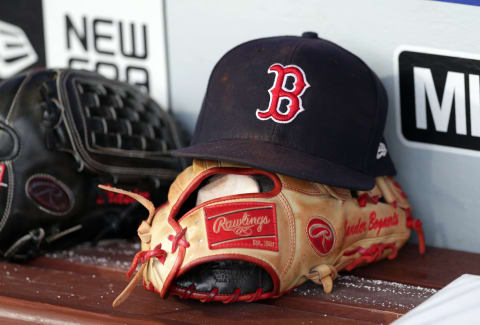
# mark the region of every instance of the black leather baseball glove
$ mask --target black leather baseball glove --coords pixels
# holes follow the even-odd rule
[[[56,70],[48,69],[20,75],[0,83],[0,256],[7,259],[21,260],[37,255],[44,249],[60,248],[86,240],[93,240],[108,236],[126,236],[131,229],[135,229],[145,213],[129,197],[104,192],[97,189],[99,183],[126,187],[160,203],[166,199],[166,191],[171,182],[187,164],[169,154],[170,150],[183,146],[186,138],[170,114],[164,110],[150,98],[132,86],[121,82],[109,80],[95,73],[72,70]]]

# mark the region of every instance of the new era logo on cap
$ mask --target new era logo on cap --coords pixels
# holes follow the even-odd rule
[[[376,155],[376,159],[381,159],[381,158],[386,156],[387,154],[387,149],[385,143],[381,142],[379,144],[378,150]]]
[[[337,45],[310,32],[299,37],[293,36],[272,37],[254,40],[241,44],[224,55],[213,69],[191,146],[174,152],[178,156],[229,161],[319,183],[353,189],[368,190],[374,186],[374,177],[394,169],[386,151],[378,151],[387,113],[387,99],[385,89],[373,71],[355,55]],[[376,160],[377,154],[384,155],[386,159]]]

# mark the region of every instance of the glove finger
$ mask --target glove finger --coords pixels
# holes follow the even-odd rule
[[[406,196],[403,192],[399,184],[393,181],[392,177],[385,176],[376,177],[376,183],[381,192],[383,197],[387,203],[394,205],[398,205],[400,207],[405,209],[410,208],[410,204],[409,204]]]
[[[349,189],[345,189],[343,188],[325,185],[323,185],[323,186],[331,196],[340,200],[347,200],[351,198],[352,197],[351,192]]]
[[[405,208],[410,208],[410,204],[409,204],[407,195],[404,193],[399,183],[394,180],[393,177],[388,176],[386,177],[385,178],[387,183],[394,194],[397,200],[400,207]]]

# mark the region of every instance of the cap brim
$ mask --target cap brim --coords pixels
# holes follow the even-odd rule
[[[171,152],[176,156],[201,159],[220,160],[244,165],[323,184],[356,190],[370,190],[376,185],[373,177],[341,165],[333,163],[325,159],[315,157],[308,154],[272,143],[253,140],[234,140],[221,140],[197,144]]]

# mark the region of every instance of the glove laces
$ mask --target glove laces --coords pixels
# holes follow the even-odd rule
[[[408,213],[407,220],[407,227],[415,231],[417,234],[418,239],[419,243],[419,250],[420,254],[424,254],[426,249],[425,240],[423,229],[422,221],[418,219],[414,219],[411,212],[411,209],[407,209],[407,215]]]
[[[176,250],[179,245],[184,247],[187,248],[191,245],[189,243],[185,238],[185,234],[187,230],[187,226],[180,231],[181,232],[176,233],[176,235],[169,235],[168,238],[171,242],[172,240],[172,253],[175,253]]]
[[[326,264],[321,264],[312,269],[309,274],[306,275],[307,278],[311,280],[315,283],[323,286],[325,293],[330,293],[333,288],[333,281],[338,277],[338,271],[335,266],[330,265]]]
[[[394,243],[388,244],[384,244],[380,243],[371,245],[368,249],[362,247],[358,247],[352,250],[344,252],[343,256],[350,256],[359,253],[361,256],[346,266],[346,270],[350,271],[359,265],[363,263],[371,263],[380,260],[385,250],[389,248],[393,252],[386,256],[390,260],[394,259],[397,256],[398,250]]]
[[[126,274],[129,279],[135,270],[136,270],[139,263],[144,264],[148,262],[151,258],[156,258],[163,264],[164,264],[167,256],[167,252],[161,248],[161,244],[158,244],[154,249],[145,251],[141,251],[136,254],[129,269]]]

